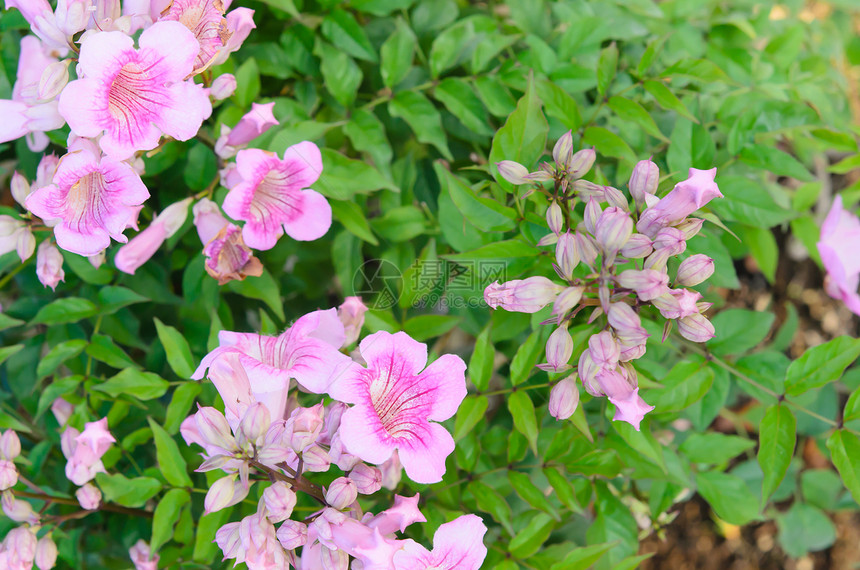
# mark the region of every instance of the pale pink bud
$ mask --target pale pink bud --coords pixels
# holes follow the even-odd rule
[[[625,211],[629,211],[629,205],[627,200],[621,191],[613,187],[607,186],[604,189],[605,198],[609,206],[619,208]]]
[[[659,170],[656,164],[650,160],[642,160],[637,163],[631,175],[628,186],[636,204],[640,206],[645,203],[645,194],[655,195],[656,193],[659,181]]]
[[[633,233],[621,250],[621,255],[628,259],[637,259],[647,257],[653,250],[652,240],[643,234]]]
[[[291,430],[290,447],[298,453],[314,443],[318,439],[325,424],[324,417],[324,408],[321,403],[314,406],[307,408],[298,407],[292,412],[287,424],[288,430]]]
[[[558,372],[569,368],[569,361],[573,351],[573,341],[571,336],[566,327],[558,327],[549,337],[546,347],[546,352],[547,366],[541,366],[541,368],[549,371]]]
[[[37,276],[41,284],[54,290],[59,283],[64,280],[63,259],[62,255],[56,246],[48,240],[44,240],[39,246],[37,254],[36,269]]]
[[[355,483],[358,493],[366,495],[372,494],[380,490],[382,486],[382,473],[378,468],[370,466],[364,463],[358,463],[349,474],[349,479]]]
[[[677,255],[686,250],[686,243],[684,233],[676,228],[672,227],[667,227],[658,231],[654,240],[654,248],[658,250],[663,249],[669,250],[669,255]]]
[[[593,266],[599,253],[592,237],[584,233],[577,231],[576,234],[576,241],[581,260],[589,266]]]
[[[32,563],[36,557],[37,541],[36,533],[34,529],[23,526],[19,526],[11,530],[6,536],[3,542],[4,550],[17,556],[18,560],[22,561],[27,561],[28,564],[23,564],[17,568],[12,568],[9,570],[23,570],[31,567],[27,565]]]
[[[55,567],[58,553],[56,546],[49,533],[38,540],[35,551],[35,565],[41,570],[48,570]]]
[[[351,505],[356,501],[358,492],[356,484],[347,477],[339,477],[332,482],[325,493],[325,497],[328,504],[332,507],[339,510],[345,509]]]
[[[31,186],[25,177],[16,171],[14,173],[10,182],[10,187],[12,195],[16,202],[22,206],[23,206],[27,197],[31,192]]]
[[[167,236],[164,226],[153,222],[150,226],[137,235],[119,249],[115,258],[115,266],[121,271],[133,275],[137,269],[152,257],[165,241]]]
[[[617,335],[623,340],[629,342],[633,339],[642,339],[642,341],[648,337],[648,333],[642,328],[640,318],[630,306],[624,303],[611,303],[607,314],[608,322],[615,330]]]
[[[680,264],[677,274],[677,282],[683,286],[695,286],[707,280],[714,272],[714,260],[703,254],[695,254],[686,259]]]
[[[668,259],[674,255],[671,248],[660,248],[662,249],[657,249],[645,259],[644,268],[647,269],[651,269],[659,271],[666,271]]]
[[[548,233],[543,236],[538,240],[537,245],[538,247],[548,246],[556,244],[558,240],[558,236],[554,233]]]
[[[556,235],[559,235],[564,223],[562,210],[557,201],[553,201],[547,210],[546,217],[549,229]]]
[[[237,87],[237,81],[234,75],[228,73],[218,76],[212,83],[210,89],[210,95],[214,100],[218,101],[226,99],[233,95]]]
[[[647,347],[643,341],[642,343],[634,343],[630,344],[620,343],[621,351],[618,359],[622,362],[633,360],[640,358],[645,354]]]
[[[565,314],[578,304],[581,299],[584,292],[584,286],[572,286],[563,290],[556,299],[553,305],[552,314],[556,315],[560,317]]]
[[[516,162],[507,160],[496,163],[500,175],[507,181],[515,185],[520,185],[529,183],[529,179],[525,177],[529,175],[528,169]]]
[[[0,460],[0,491],[4,491],[16,485],[18,480],[18,473],[14,463],[10,460]]]
[[[596,159],[596,153],[593,148],[589,149],[583,149],[574,154],[570,160],[568,169],[571,177],[575,179],[583,177],[592,167]]]
[[[32,233],[28,225],[22,221],[7,215],[0,215],[0,255],[4,254],[11,251],[17,251],[18,255],[22,262],[29,258],[34,252],[36,244],[35,238]]]
[[[53,154],[42,156],[37,169],[37,175],[33,185],[34,189],[46,186],[52,183],[59,162],[59,158]]]
[[[574,374],[563,379],[554,386],[551,391],[548,406],[549,411],[552,416],[559,420],[565,420],[572,416],[578,406],[579,400],[579,392],[575,381],[576,375]]]
[[[586,204],[583,216],[583,222],[586,230],[592,235],[594,235],[596,230],[596,224],[602,213],[602,209],[597,199],[591,198],[586,202]]]
[[[97,458],[101,458],[115,440],[108,430],[108,422],[107,418],[103,418],[97,421],[86,423],[84,431],[74,439],[79,444],[86,445]]]
[[[135,570],[156,570],[158,561],[160,557],[152,554],[148,543],[142,539],[139,539],[129,551],[129,556],[135,567]]]
[[[535,313],[553,301],[563,288],[543,276],[535,276],[522,280],[514,280],[501,284],[496,281],[486,288],[484,294],[484,299],[491,308],[501,307],[512,312]]]
[[[700,313],[695,313],[678,320],[678,328],[680,335],[691,341],[701,343],[706,342],[715,336],[715,329],[713,325],[705,316]]]
[[[675,226],[678,230],[682,231],[686,240],[688,240],[697,235],[703,226],[704,220],[697,218],[688,218]]]
[[[85,29],[89,20],[91,15],[89,10],[92,0],[58,0],[55,15],[56,26],[66,35],[71,36]]]
[[[17,500],[11,492],[7,490],[2,493],[1,505],[3,513],[9,518],[17,522],[22,522],[34,525],[39,522],[39,515],[33,509],[29,502],[22,500]]]
[[[579,179],[573,182],[572,186],[575,193],[585,202],[589,199],[596,199],[598,202],[605,201],[604,186],[598,185],[590,181]]]
[[[97,254],[90,256],[87,258],[90,263],[93,267],[97,269],[103,264],[106,259],[106,251],[103,251]]]
[[[263,104],[252,103],[252,110],[242,117],[235,127],[230,132],[225,143],[232,147],[238,147],[243,146],[264,133],[271,127],[279,124],[273,114],[274,102]]]
[[[243,446],[247,443],[253,444],[257,444],[261,443],[272,423],[271,419],[271,415],[267,407],[262,402],[254,402],[247,410],[238,428],[237,437],[238,442]]]
[[[206,513],[212,513],[236,504],[242,501],[248,494],[249,488],[243,485],[237,478],[235,474],[220,478],[214,482],[207,493],[204,502],[204,508]]]
[[[279,527],[276,534],[277,538],[281,545],[286,550],[293,550],[306,544],[308,536],[308,529],[306,524],[297,521],[287,520]]]
[[[60,396],[53,401],[51,406],[51,410],[55,417],[60,427],[64,426],[73,413],[74,409],[73,405]]]
[[[331,461],[344,471],[348,471],[352,469],[361,462],[360,458],[349,453],[345,448],[339,433],[336,433],[330,443],[329,454]]]
[[[633,229],[633,222],[629,214],[620,208],[614,207],[606,209],[601,215],[596,224],[594,236],[596,241],[602,250],[608,262],[612,261],[619,250],[625,245],[631,234]]]
[[[382,480],[382,486],[387,489],[392,491],[396,489],[402,477],[403,470],[398,451],[396,449],[389,459],[382,463],[379,467],[383,477]]]
[[[229,222],[223,215],[219,206],[214,202],[207,198],[203,198],[194,205],[192,209],[193,215],[193,222],[196,228],[201,241],[204,246],[213,240],[218,234]]]
[[[267,517],[271,522],[275,523],[283,521],[289,518],[296,504],[297,500],[296,494],[285,482],[277,481],[264,490],[263,497],[267,511]]]
[[[322,545],[320,557],[322,564],[322,570],[347,570],[349,565],[349,557],[347,553],[341,550],[334,550]]]
[[[586,349],[582,353],[578,362],[577,372],[587,392],[593,396],[597,397],[603,395],[596,380],[596,375],[602,368],[592,358],[590,349]]]
[[[233,451],[238,449],[236,442],[232,435],[230,427],[224,416],[214,408],[210,407],[200,407],[198,411],[194,416],[198,431],[203,441],[207,444],[224,450],[225,454],[229,454]]]
[[[328,470],[331,463],[331,459],[328,453],[318,445],[314,444],[303,451],[301,455],[304,462],[304,467],[307,471],[316,472],[323,472]]]
[[[543,163],[540,169],[534,172],[529,173],[525,178],[530,181],[534,181],[541,182],[549,181],[554,179],[554,172],[550,171],[552,167],[546,163]]]
[[[622,272],[617,278],[619,285],[625,288],[630,289],[636,292],[640,300],[645,301],[649,301],[668,292],[668,275],[662,272],[653,270],[636,270],[630,269]]]
[[[120,0],[95,0],[95,12],[93,16],[97,23],[106,20],[114,21],[121,17],[123,12]],[[131,8],[134,3],[126,0],[126,13],[135,13],[139,11]]]
[[[224,559],[235,559],[244,549],[242,545],[241,530],[241,522],[226,523],[216,531],[215,541],[224,554]]]
[[[565,171],[571,163],[573,155],[572,143],[573,143],[571,130],[567,132],[559,138],[553,149],[552,155],[558,169],[562,171]]]
[[[69,77],[68,66],[72,60],[65,60],[52,63],[46,67],[41,76],[38,88],[38,97],[40,101],[49,101],[55,99],[62,91],[69,82]]]
[[[575,236],[568,231],[560,235],[556,247],[556,260],[562,277],[567,280],[573,279],[573,273],[579,263],[579,253],[576,244]]]
[[[590,357],[596,366],[601,368],[614,369],[620,357],[620,347],[610,332],[605,331],[590,336],[588,343]]]
[[[364,323],[364,316],[368,308],[362,301],[360,297],[354,296],[348,296],[338,308],[337,315],[344,327],[346,338],[344,342],[344,346],[349,346],[357,341],[362,327]]]
[[[91,483],[87,483],[76,491],[76,497],[81,507],[87,510],[97,510],[100,504],[102,497],[102,493],[96,486]]]
[[[15,431],[11,429],[8,429],[0,435],[0,458],[12,461],[21,454],[21,448],[20,439]]]

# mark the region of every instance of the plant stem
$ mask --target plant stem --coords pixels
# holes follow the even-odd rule
[[[41,493],[35,493],[23,491],[13,491],[13,494],[20,497],[30,498],[60,504],[79,506],[78,500],[62,497],[57,497]],[[149,518],[153,518],[153,513],[142,509],[132,508],[125,507],[108,503],[102,503],[97,510],[99,510],[140,517]]]

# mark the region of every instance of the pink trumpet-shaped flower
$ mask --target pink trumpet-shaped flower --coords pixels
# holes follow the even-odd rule
[[[186,198],[167,207],[156,217],[148,227],[132,239],[117,252],[115,263],[119,270],[129,274],[134,274],[137,269],[152,257],[164,242],[168,238],[175,234],[183,225],[187,217],[187,210],[192,198]]]
[[[110,238],[125,244],[127,239],[122,233],[137,214],[136,206],[140,205],[149,197],[149,193],[137,173],[126,163],[116,161],[108,157],[99,157],[89,145],[82,143],[77,149],[64,156],[58,165],[53,184],[35,190],[26,199],[26,208],[47,222],[57,221],[54,230],[57,244],[65,250],[85,256],[96,255],[110,245]]]
[[[678,223],[696,210],[704,206],[713,199],[723,196],[714,180],[716,175],[716,168],[708,170],[699,170],[691,167],[688,179],[677,184],[667,195],[645,210],[637,223],[637,230],[641,233],[653,238],[661,228]]]
[[[429,551],[418,543],[407,541],[403,549],[394,555],[394,570],[479,570],[487,554],[487,548],[482,542],[487,530],[481,518],[475,515],[463,515],[451,522],[443,524],[437,529],[433,539],[433,550]]]
[[[242,179],[228,194],[223,203],[223,210],[233,219],[245,221],[243,236],[245,243],[251,248],[263,250],[271,249],[284,232],[300,242],[318,239],[329,230],[332,216],[331,207],[323,195],[307,188],[318,179],[323,167],[319,148],[311,142],[302,142],[287,148],[282,161],[277,155],[256,149],[249,149],[238,152],[236,162],[238,171]]]
[[[326,391],[336,371],[351,366],[351,359],[338,351],[345,338],[343,326],[337,317],[335,309],[312,312],[300,318],[289,328],[277,337],[222,331],[219,335],[220,346],[204,357],[192,378],[201,380],[207,368],[211,368],[216,361],[228,354],[236,354],[250,381],[257,386],[254,391],[279,393],[287,387],[290,379],[294,378],[306,389],[315,393],[322,393]],[[272,419],[281,419],[273,410]],[[230,397],[222,393],[224,401]]]
[[[465,363],[456,355],[444,355],[425,368],[428,348],[402,332],[392,334],[380,331],[363,339],[358,348],[368,368],[353,367],[332,383],[329,394],[335,399],[356,405],[342,414],[340,435],[345,446],[350,453],[370,463],[380,464],[386,461],[396,448],[408,476],[417,483],[434,483],[440,481],[445,471],[445,459],[454,449],[453,437],[438,423],[454,415],[466,394],[465,379]]]
[[[820,240],[817,245],[827,276],[825,280],[825,289],[830,296],[844,302],[853,313],[860,315],[860,295],[857,290],[860,285],[860,255],[857,250],[857,245],[860,241],[860,218],[843,208],[841,196],[837,196],[821,228]]]
[[[195,61],[194,68],[198,70],[208,67],[227,40],[231,35],[227,28],[227,21],[224,17],[224,3],[220,0],[174,0],[158,21],[178,21],[190,30],[198,41],[200,48]]]
[[[68,478],[77,485],[83,485],[93,479],[97,473],[105,471],[101,458],[115,439],[107,429],[107,417],[98,421],[87,423],[84,432],[78,434],[74,428],[67,428],[64,432],[61,439],[63,453],[68,459],[65,471]]]
[[[221,137],[216,145],[216,151],[219,151],[219,146],[225,147],[218,154],[224,156],[232,156],[238,148],[245,146],[254,139],[264,133],[270,128],[279,124],[273,113],[275,102],[265,104],[253,103],[251,111],[245,114],[234,127]],[[229,130],[224,127],[224,131]]]
[[[202,123],[211,113],[211,105],[205,89],[185,77],[191,74],[200,47],[193,34],[180,23],[167,21],[157,23],[143,32],[139,40],[140,49],[135,49],[131,38],[120,32],[99,32],[83,38],[78,68],[84,77],[68,84],[60,97],[59,110],[75,134],[85,137],[96,137],[104,133],[100,140],[100,146],[109,157],[118,160],[128,159],[138,150],[151,150],[158,145],[162,133],[182,141],[188,140],[196,135]]]

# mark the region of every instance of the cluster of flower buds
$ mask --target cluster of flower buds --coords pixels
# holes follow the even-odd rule
[[[479,518],[469,514],[439,528],[432,553],[416,543],[396,537],[410,524],[425,521],[418,508],[418,497],[396,497],[393,507],[376,515],[363,513],[358,497],[397,487],[403,471],[417,483],[440,482],[445,471],[445,460],[455,447],[451,435],[437,423],[453,416],[465,396],[465,363],[457,356],[443,355],[427,367],[427,347],[402,333],[379,332],[363,338],[353,359],[341,352],[357,342],[367,309],[358,297],[348,298],[339,308],[308,313],[277,337],[222,331],[217,348],[204,358],[193,378],[209,377],[226,405],[224,413],[205,406],[184,421],[180,430],[185,440],[205,449],[199,471],[222,470],[226,475],[213,483],[204,501],[206,512],[214,512],[245,500],[254,481],[268,481],[254,514],[223,526],[215,537],[225,556],[252,569],[295,567],[346,570],[353,558],[352,568],[408,570],[439,566],[478,570],[487,552],[481,541],[486,530]],[[293,387],[297,384],[305,392],[331,395],[332,403],[301,407]],[[302,520],[292,518],[300,493],[311,496],[321,508]],[[324,487],[313,482],[313,474],[327,472],[335,468],[342,473]],[[265,478],[251,478],[251,472],[263,473]]]
[[[91,483],[97,473],[102,473],[106,471],[101,459],[115,439],[107,429],[107,417],[100,420],[86,423],[84,431],[80,432],[71,426],[67,426],[61,435],[61,445],[62,451],[67,460],[65,471],[69,480],[80,487],[76,492],[76,498],[83,509],[94,510],[99,507],[102,497],[101,493],[97,487]],[[62,416],[57,414],[58,422]]]
[[[546,345],[546,363],[538,366],[552,373],[566,373],[575,368],[569,364],[575,348],[568,329],[576,314],[590,306],[589,324],[601,320],[603,329],[592,336],[578,361],[575,372],[555,385],[548,401],[552,415],[562,420],[572,416],[579,402],[577,377],[592,396],[606,396],[616,407],[615,420],[625,421],[637,428],[646,413],[652,409],[638,394],[638,379],[631,362],[644,355],[649,334],[642,325],[639,313],[645,305],[653,305],[666,320],[663,341],[676,321],[681,336],[695,342],[705,342],[714,336],[714,327],[703,313],[710,307],[695,290],[685,289],[704,282],[714,272],[714,260],[700,253],[682,260],[672,281],[669,276],[669,260],[686,252],[686,241],[698,233],[704,220],[688,216],[721,194],[714,180],[717,169],[706,171],[691,168],[688,179],[679,183],[661,199],[656,196],[659,177],[658,166],[649,160],[638,162],[627,185],[634,202],[633,207],[620,190],[581,179],[594,164],[595,154],[592,148],[573,153],[570,132],[560,138],[553,151],[554,164],[544,164],[538,172],[528,173],[526,167],[507,161],[498,164],[500,175],[513,184],[534,184],[529,193],[539,191],[549,198],[546,217],[550,233],[539,241],[540,246],[555,245],[555,271],[564,284],[539,276],[488,285],[483,296],[490,307],[532,314],[552,303],[552,317],[544,323],[556,326]],[[580,220],[574,211],[577,200],[584,204]],[[542,182],[553,181],[553,190],[544,189]]]
[[[51,142],[45,133],[70,125],[66,154],[59,160],[53,155],[45,156],[33,185],[17,172],[11,182],[14,198],[26,210],[20,217],[0,215],[0,252],[17,251],[23,262],[37,250],[34,230],[49,230],[54,235],[38,246],[37,275],[43,285],[53,288],[65,278],[58,248],[87,257],[98,268],[112,240],[127,244],[118,251],[114,264],[122,271],[134,274],[185,222],[192,197],[168,206],[129,242],[124,230],[138,228],[138,216],[150,193],[140,178],[144,173],[143,153],[159,148],[166,136],[183,142],[194,138],[212,111],[213,103],[229,97],[236,88],[236,78],[229,74],[216,77],[208,87],[194,79],[238,49],[254,27],[253,10],[239,7],[227,13],[232,1],[191,0],[179,1],[61,0],[53,11],[46,0],[6,0],[6,7],[19,9],[35,33],[22,39],[18,74],[11,100],[0,100],[4,121],[0,128],[0,143],[26,136],[31,149],[42,152]],[[254,106],[233,129],[224,128],[215,148],[222,162],[221,179],[230,191],[221,208],[231,219],[245,223],[241,228],[229,222],[210,199],[195,205],[195,223],[203,211],[198,227],[207,260],[205,269],[222,283],[262,273],[262,266],[249,249],[271,249],[283,232],[298,240],[315,240],[325,234],[331,225],[331,207],[321,194],[307,189],[322,173],[321,152],[307,141],[288,148],[283,158],[245,146],[278,122],[273,115],[274,103]],[[76,62],[77,79],[69,81],[69,67]]]

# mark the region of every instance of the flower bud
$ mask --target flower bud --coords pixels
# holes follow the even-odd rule
[[[204,502],[204,508],[206,514],[212,513],[236,504],[242,501],[248,494],[249,488],[244,486],[237,478],[235,474],[220,478],[214,482],[207,493]]]
[[[561,317],[578,304],[581,299],[584,292],[584,286],[572,286],[563,290],[556,299],[553,305],[552,314]]]
[[[364,323],[365,318],[364,316],[368,309],[359,296],[348,296],[344,301],[337,309],[337,315],[344,327],[346,338],[344,342],[344,346],[349,346],[357,341]]]
[[[233,280],[243,280],[248,276],[261,276],[263,269],[262,263],[252,255],[251,250],[244,242],[241,228],[234,224],[226,223],[213,239],[205,245],[203,252],[206,257],[205,267],[206,273],[218,280],[218,285],[223,285]]]
[[[60,426],[63,427],[71,416],[74,410],[73,405],[60,396],[53,401],[51,406],[51,410]]]
[[[18,473],[14,463],[10,460],[4,460],[0,460],[0,491],[4,491],[13,487],[17,484],[18,478]]]
[[[609,331],[603,331],[590,337],[588,343],[590,357],[594,364],[601,368],[610,369],[614,369],[616,366],[620,357],[620,347]]]
[[[598,185],[590,181],[579,179],[573,182],[572,187],[575,192],[583,202],[587,202],[588,199],[596,199],[598,202],[605,201],[604,186]]]
[[[322,564],[322,570],[347,570],[349,565],[349,556],[345,551],[337,549],[337,550],[322,546],[320,553],[320,559]]]
[[[370,466],[364,463],[358,463],[347,476],[356,486],[358,493],[366,495],[372,494],[380,490],[382,486],[382,473],[378,468]]]
[[[644,341],[649,335],[641,325],[641,321],[639,315],[628,305],[624,303],[611,303],[607,315],[608,321],[615,331],[620,340],[627,342],[634,342],[634,339]]]
[[[37,276],[41,284],[54,290],[60,281],[64,281],[63,258],[60,252],[55,245],[48,240],[44,240],[39,246],[37,254],[36,269]]]
[[[212,83],[210,89],[210,95],[214,100],[219,101],[226,99],[233,95],[237,87],[237,81],[234,75],[228,73],[218,76]]]
[[[573,154],[572,145],[572,131],[568,131],[559,138],[553,149],[552,155],[558,169],[562,171],[565,171],[571,163]]]
[[[252,103],[252,110],[242,117],[235,127],[232,129],[227,137],[226,144],[234,148],[246,145],[251,141],[264,133],[271,127],[279,124],[273,114],[274,102],[266,104],[262,104]]]
[[[56,546],[49,533],[38,540],[35,551],[35,564],[39,570],[48,570],[52,568],[56,565],[58,551]]]
[[[391,457],[379,466],[383,476],[382,481],[382,486],[389,490],[395,490],[399,483],[402,477],[403,468],[400,460],[398,451],[396,450],[392,453]]]
[[[199,238],[204,246],[211,242],[229,222],[223,215],[219,206],[214,202],[206,197],[195,203],[192,209],[193,217],[193,222],[197,230]]]
[[[500,175],[508,182],[515,185],[520,185],[529,183],[529,179],[525,178],[529,174],[528,169],[516,162],[507,160],[496,163]]]
[[[68,67],[71,60],[65,60],[52,63],[46,67],[41,76],[38,88],[38,99],[45,102],[55,99],[62,91],[69,82],[69,76]]]
[[[697,313],[684,317],[678,320],[678,328],[680,335],[691,341],[701,343],[706,342],[715,336],[715,329],[713,325],[705,316],[700,313]]]
[[[332,482],[325,494],[325,498],[328,504],[332,507],[339,510],[345,509],[351,505],[356,501],[358,492],[356,484],[347,477],[339,477]]]
[[[31,192],[31,186],[25,177],[16,171],[13,175],[10,182],[10,187],[12,195],[16,202],[23,207],[26,199]]]
[[[576,375],[574,374],[563,379],[554,386],[551,391],[548,406],[549,411],[552,416],[559,420],[565,420],[572,416],[578,406],[579,400],[579,392],[575,381]]]
[[[324,426],[324,408],[322,404],[318,404],[308,408],[299,407],[292,411],[290,418],[287,421],[287,428],[290,433],[291,431],[290,446],[297,454],[314,443],[319,437]]]
[[[585,349],[580,356],[578,363],[577,372],[587,392],[593,396],[598,397],[603,395],[596,380],[596,374],[602,369],[593,359],[591,355],[590,349]]]
[[[263,439],[272,423],[271,419],[271,415],[267,407],[262,402],[255,402],[247,409],[243,418],[238,428],[237,436],[237,440],[241,446],[248,444],[258,445]]]
[[[573,278],[573,273],[580,260],[578,250],[577,250],[575,237],[569,231],[559,236],[558,242],[556,246],[556,261],[561,271],[560,274],[563,278],[569,281]]]
[[[210,407],[199,407],[198,411],[194,416],[198,431],[203,441],[207,444],[224,450],[226,454],[230,454],[234,451],[239,450],[237,444],[232,435],[230,427],[224,416],[214,408]]]
[[[666,271],[668,259],[673,256],[672,249],[670,248],[660,248],[662,249],[657,249],[645,259],[644,268],[647,269],[651,269],[659,271]]]
[[[549,229],[556,235],[559,235],[563,226],[563,215],[562,210],[557,201],[553,201],[547,210],[546,217]]]
[[[540,168],[536,171],[532,172],[525,176],[525,179],[529,181],[544,182],[553,180],[555,176],[553,167],[547,163],[542,163]]]
[[[6,516],[14,521],[27,523],[31,525],[39,524],[39,515],[33,509],[29,502],[22,500],[17,500],[11,492],[7,490],[2,492],[2,499],[0,499],[0,504],[2,504],[2,511]]]
[[[695,254],[684,260],[679,266],[676,278],[678,283],[683,286],[695,286],[707,280],[714,272],[714,260],[703,254]]]
[[[621,255],[628,259],[639,259],[648,256],[653,250],[652,240],[643,234],[633,233],[621,250]]]
[[[267,517],[271,522],[275,523],[283,521],[289,518],[297,502],[297,497],[295,492],[283,481],[277,481],[264,490],[263,497],[267,511]]]
[[[98,488],[91,483],[87,483],[76,491],[76,497],[81,507],[87,510],[94,510],[98,509],[102,498],[102,494]]]
[[[704,220],[697,218],[686,218],[685,220],[675,226],[678,230],[682,231],[686,240],[688,240],[697,235],[703,226]]]
[[[633,221],[628,213],[621,209],[616,207],[606,208],[596,223],[594,236],[596,241],[603,252],[607,262],[611,263],[614,259],[618,251],[625,245],[631,234],[633,229]]]
[[[228,523],[220,527],[216,532],[214,541],[222,551],[224,555],[224,559],[233,559],[237,557],[240,552],[244,550],[242,546],[241,529],[242,522]]]
[[[511,312],[534,313],[553,301],[563,288],[544,277],[536,276],[521,280],[514,280],[501,284],[496,281],[486,288],[484,294],[484,299],[491,308],[501,307]]]
[[[596,153],[593,148],[590,149],[583,149],[575,153],[570,160],[568,171],[569,170],[571,178],[575,179],[582,178],[592,167],[596,159]]]
[[[538,366],[544,370],[556,372],[565,370],[569,368],[569,361],[573,351],[573,342],[571,336],[566,327],[558,327],[550,336],[546,345],[546,354],[547,364]]]
[[[645,301],[649,301],[668,292],[668,275],[662,272],[653,270],[636,270],[630,269],[622,272],[617,278],[619,285],[625,288],[630,289],[636,292],[640,300]]]
[[[627,199],[620,190],[610,186],[604,186],[604,195],[607,202],[610,207],[616,207],[629,212],[629,205]]]
[[[599,253],[592,237],[587,234],[576,231],[576,237],[577,247],[581,260],[589,266],[593,266]]]
[[[57,27],[68,36],[72,36],[85,29],[90,18],[90,7],[92,0],[58,0],[55,15],[55,19]]]
[[[645,194],[655,195],[656,193],[659,181],[659,170],[656,164],[650,160],[642,160],[637,163],[631,175],[628,185],[630,192],[634,200],[638,207],[645,203]]]
[[[304,469],[311,472],[323,472],[328,470],[331,463],[331,459],[328,453],[317,444],[312,445],[302,452],[301,456],[304,462]]]
[[[21,454],[21,448],[20,439],[15,431],[11,429],[7,429],[0,437],[0,458],[12,461]]]
[[[594,235],[596,230],[596,224],[602,213],[602,209],[599,204],[597,199],[591,198],[586,203],[586,204],[583,216],[583,222],[587,231],[592,235]]]
[[[556,244],[558,240],[558,236],[554,233],[548,233],[539,239],[536,246],[542,247]]]
[[[287,520],[279,527],[276,533],[277,538],[281,545],[286,550],[293,550],[306,544],[308,536],[308,529],[306,524],[297,521]]]
[[[142,539],[139,539],[129,551],[129,555],[135,567],[135,570],[156,570],[158,561],[160,557],[152,554],[149,544]]]
[[[656,250],[665,249],[669,250],[669,255],[673,256],[682,253],[686,248],[686,243],[683,232],[673,227],[668,227],[658,231],[654,240],[654,247]]]
[[[4,550],[17,556],[18,560],[30,562],[35,559],[37,546],[37,538],[34,529],[23,526],[19,526],[8,532],[3,542]],[[20,566],[21,569],[29,567],[25,564]]]

